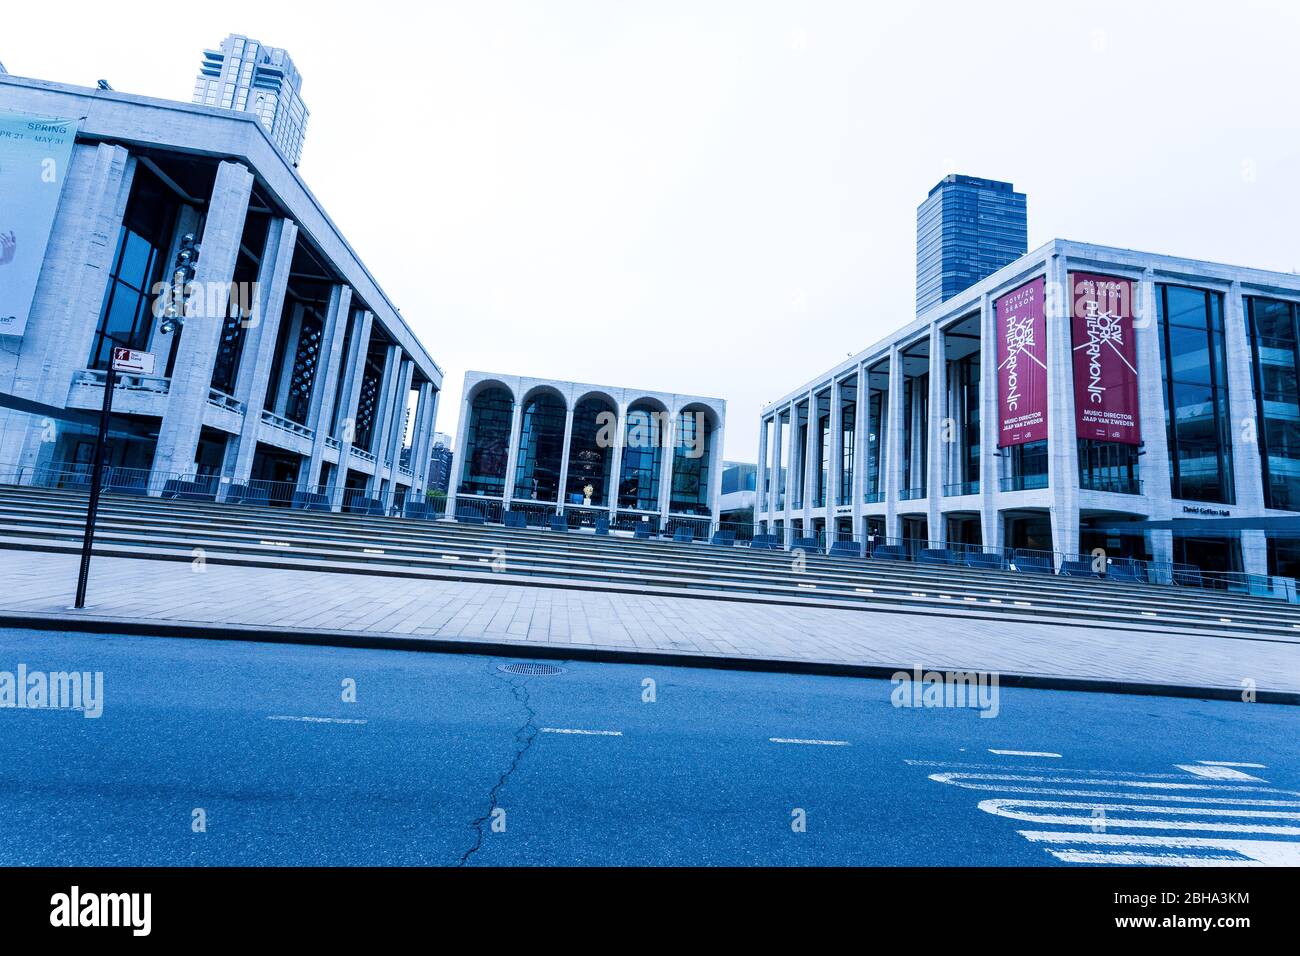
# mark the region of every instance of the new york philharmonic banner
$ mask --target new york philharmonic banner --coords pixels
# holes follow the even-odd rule
[[[0,111],[0,335],[20,336],[24,334],[78,127],[77,120],[47,118]]]
[[[1134,282],[1128,279],[1085,273],[1072,273],[1070,278],[1071,294],[1074,397],[1078,438],[1099,440],[1134,445],[1141,444],[1137,358],[1134,323]]]
[[[1047,439],[1047,391],[1048,387],[1045,306],[1045,279],[1039,277],[995,301],[998,350],[999,449]]]

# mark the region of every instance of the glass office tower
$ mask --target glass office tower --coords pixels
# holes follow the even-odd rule
[[[946,177],[932,189],[917,212],[917,282],[916,309],[918,315],[956,295],[1027,253],[1027,218],[1025,194],[1015,192],[1011,183],[953,174]]]

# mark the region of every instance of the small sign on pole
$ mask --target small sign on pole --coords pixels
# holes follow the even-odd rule
[[[144,375],[153,375],[155,368],[155,356],[151,353],[138,351],[122,347],[113,347],[112,352],[112,360],[113,370],[120,373]]]

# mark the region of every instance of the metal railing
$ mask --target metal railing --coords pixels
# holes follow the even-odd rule
[[[171,382],[169,378],[157,376],[149,376],[127,373],[117,373],[115,388],[131,392],[143,392],[160,395],[169,394]],[[73,386],[103,388],[107,377],[106,369],[83,369],[74,374],[72,382]]]
[[[980,482],[976,480],[960,483],[948,484],[944,486],[944,497],[954,497],[980,494]]]
[[[1012,492],[1044,489],[1048,487],[1049,479],[1048,474],[1038,474],[1034,475],[1021,475],[1000,479],[1000,491],[1005,492]]]
[[[1143,494],[1143,484],[1141,480],[1135,478],[1121,477],[1109,477],[1084,474],[1080,476],[1080,489],[1108,493],[1139,496]]]
[[[245,410],[244,404],[229,394],[215,388],[209,388],[208,403],[216,407],[242,415]]]
[[[311,428],[278,415],[268,410],[262,410],[262,421],[274,428],[291,433],[304,438],[310,439],[314,437],[315,431]]]

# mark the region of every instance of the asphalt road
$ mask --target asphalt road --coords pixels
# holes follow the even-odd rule
[[[101,671],[104,675],[103,716],[92,720],[74,710],[0,708],[0,865],[583,865],[594,864],[1045,865],[1164,862],[1189,863],[1300,862],[1300,711],[1294,707],[1001,688],[995,719],[972,708],[896,708],[886,681],[567,662],[559,676],[515,676],[499,670],[508,660],[468,656],[3,630],[0,634],[0,672]],[[356,702],[344,701],[346,681],[356,681]]]

